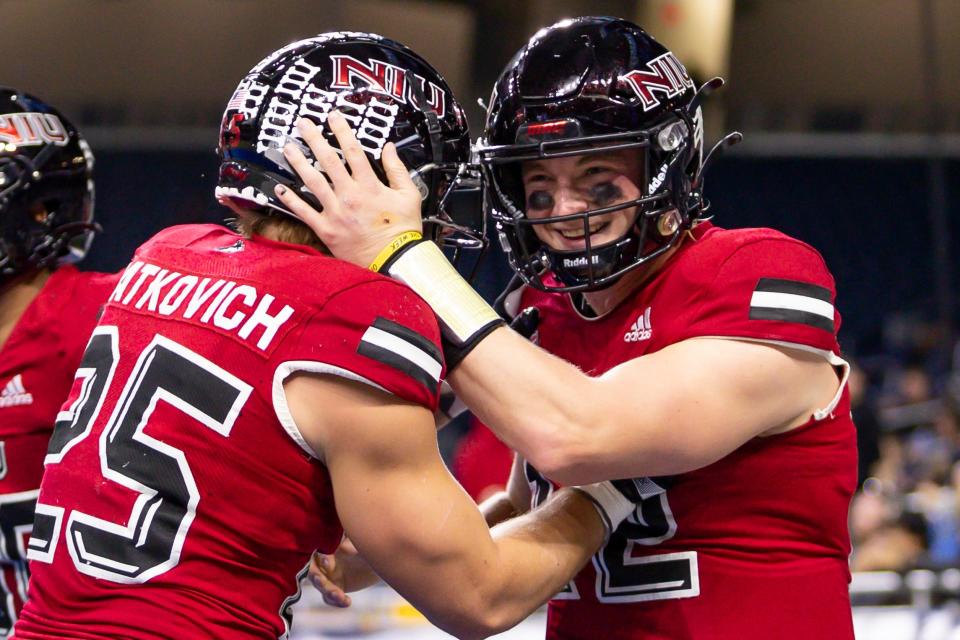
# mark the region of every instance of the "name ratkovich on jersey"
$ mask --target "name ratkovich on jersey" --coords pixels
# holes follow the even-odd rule
[[[117,282],[117,275],[78,271],[75,267],[66,265],[51,274],[36,297],[23,313],[0,351],[0,530],[3,547],[0,551],[0,637],[5,637],[10,630],[25,599],[28,581],[26,551],[34,516],[34,508],[43,472],[43,460],[59,408],[70,390],[74,374],[101,309]]]
[[[15,629],[15,638],[244,639],[285,638],[289,632],[289,607],[299,594],[298,579],[315,549],[332,554],[342,537],[328,472],[305,443],[290,416],[282,389],[285,378],[298,371],[343,376],[435,410],[443,366],[437,325],[431,310],[404,285],[301,246],[245,238],[216,225],[188,225],[165,230],[142,246],[120,280],[91,339],[68,399],[61,410],[48,452],[29,555],[32,562],[32,594]]]
[[[856,483],[856,443],[845,383],[834,399],[802,426],[781,434],[754,438],[721,460],[703,468],[669,478],[644,479],[646,498],[570,584],[549,603],[548,639],[740,640],[853,640],[849,594],[847,512]],[[540,307],[539,343],[545,349],[573,363],[591,375],[600,375],[617,365],[690,338],[715,337],[764,342],[820,354],[845,375],[848,366],[839,357],[834,281],[819,254],[806,244],[769,229],[723,230],[703,222],[643,288],[606,316],[589,320],[577,313],[568,296],[523,289],[521,307]],[[527,463],[525,470],[537,505],[554,487]]]

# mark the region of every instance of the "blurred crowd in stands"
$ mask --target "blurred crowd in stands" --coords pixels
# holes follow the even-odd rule
[[[850,522],[853,550],[850,567],[855,571],[904,570],[915,568],[946,568],[960,564],[960,344],[942,327],[904,315],[888,323],[883,356],[855,360],[850,386],[854,420],[858,430],[860,488],[852,504]]]

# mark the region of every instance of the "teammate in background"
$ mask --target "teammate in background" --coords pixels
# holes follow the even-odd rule
[[[0,87],[0,542],[0,639],[8,636],[27,595],[28,573],[26,554],[43,468],[43,461],[59,407],[70,391],[73,377],[102,305],[117,282],[114,275],[78,271],[72,264],[84,257],[97,227],[93,219],[93,156],[83,137],[61,113],[35,97],[10,88]]]
[[[308,228],[291,217],[272,194],[276,184],[309,196],[279,151],[301,117],[330,125],[342,142],[353,127],[364,144],[340,145],[357,179],[381,187],[387,209],[407,207],[423,215],[434,238],[453,224],[445,206],[451,189],[462,176],[470,148],[464,115],[443,79],[421,58],[401,44],[369,34],[330,33],[294,43],[266,57],[242,80],[226,108],[220,134],[221,167],[217,198],[238,214],[241,234],[216,225],[185,225],[164,230],[139,248],[111,295],[87,349],[50,443],[29,552],[32,594],[15,628],[15,638],[287,638],[290,606],[299,594],[299,578],[313,551],[333,552],[345,531],[381,575],[434,623],[462,638],[483,637],[520,621],[570,579],[635,505],[609,483],[561,491],[546,507],[491,532],[476,507],[446,470],[438,454],[434,418],[444,366],[434,314],[412,291],[387,277],[332,258]],[[336,185],[349,177],[330,145],[318,159]],[[368,161],[370,155],[382,177],[395,188],[383,186]]]
[[[718,80],[697,91],[680,61],[637,26],[615,18],[578,18],[539,31],[508,65],[494,89],[479,151],[489,210],[523,286],[515,292],[513,308],[539,311],[538,348],[509,330],[455,272],[433,243],[395,240],[420,228],[415,210],[392,208],[382,194],[370,188],[367,197],[383,207],[364,207],[358,185],[327,185],[291,146],[287,153],[323,206],[322,214],[288,190],[280,197],[340,257],[365,266],[381,251],[381,270],[410,285],[436,310],[451,352],[449,381],[465,403],[520,455],[510,489],[487,513],[507,513],[539,503],[563,484],[632,477],[642,485],[645,498],[580,574],[549,603],[548,638],[852,639],[849,597],[847,510],[856,482],[856,445],[846,386],[848,365],[839,357],[834,282],[820,255],[806,244],[770,229],[723,230],[706,221],[700,101]],[[321,144],[314,129],[303,126],[313,149]]]

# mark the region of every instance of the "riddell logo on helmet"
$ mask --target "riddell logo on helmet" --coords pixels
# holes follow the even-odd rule
[[[683,66],[672,53],[667,52],[650,61],[646,65],[651,71],[635,70],[623,75],[621,79],[627,82],[641,100],[644,111],[648,111],[659,105],[660,101],[653,93],[659,93],[668,99],[675,97],[687,89],[694,87],[692,80]]]
[[[401,102],[417,106],[416,89],[409,85],[405,70],[401,67],[378,60],[368,59],[369,65],[347,55],[330,55],[333,65],[333,78],[332,89],[353,89],[352,81],[358,79],[365,83],[371,91],[389,96]],[[445,93],[443,89],[419,76],[413,75],[420,84],[429,107],[441,118],[445,115]]]
[[[586,256],[582,256],[577,258],[564,258],[562,262],[563,266],[567,268],[584,267],[588,265],[588,260]],[[594,255],[590,257],[590,263],[595,265],[599,264],[599,257]]]
[[[12,113],[0,115],[0,142],[11,144],[15,146],[35,146],[49,143],[59,146],[65,146],[69,139],[69,135],[64,125],[56,115],[35,112],[27,113]]]
[[[668,163],[664,163],[655,177],[651,181],[647,193],[652,195],[661,186],[666,178],[668,166]]]

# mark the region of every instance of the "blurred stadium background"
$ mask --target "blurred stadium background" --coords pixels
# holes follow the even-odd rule
[[[375,31],[406,43],[434,63],[449,80],[479,133],[483,113],[476,99],[485,98],[501,68],[533,31],[567,15],[608,14],[634,19],[674,51],[700,81],[721,74],[730,84],[713,99],[708,116],[708,140],[733,127],[744,132],[745,140],[718,163],[707,183],[717,222],[724,226],[772,226],[814,244],[824,255],[838,281],[842,346],[860,370],[852,381],[861,441],[861,488],[851,512],[857,637],[880,640],[960,638],[960,344],[957,340],[957,287],[960,273],[960,1],[949,0],[349,0],[0,0],[0,82],[37,94],[66,112],[88,137],[96,155],[97,217],[104,227],[84,267],[112,271],[124,265],[135,247],[163,226],[194,221],[220,222],[225,214],[212,199],[218,161],[214,151],[220,114],[238,79],[263,56],[286,43],[327,30]],[[312,595],[300,609],[295,638],[349,637],[375,633],[377,638],[443,638],[385,588],[362,595],[352,612],[326,610]],[[503,262],[494,253],[480,272],[480,289],[492,297],[509,277]],[[442,433],[444,452],[451,457],[468,423],[464,421]],[[535,617],[504,637],[542,637],[542,621]]]

